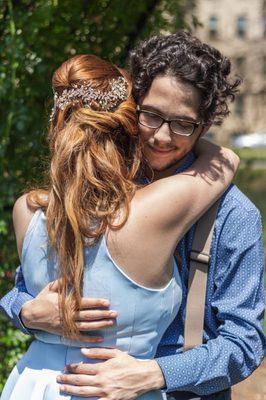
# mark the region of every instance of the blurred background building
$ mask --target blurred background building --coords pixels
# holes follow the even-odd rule
[[[259,132],[260,138],[264,137],[266,147],[266,30],[266,0],[198,0],[195,4],[194,12],[201,25],[196,28],[194,32],[200,39],[216,47],[233,61],[233,72],[241,76],[244,80],[240,93],[231,107],[231,116],[224,121],[222,127],[212,128],[211,133],[219,143],[233,143],[238,135],[247,134],[255,132]],[[256,140],[254,135],[252,141]]]

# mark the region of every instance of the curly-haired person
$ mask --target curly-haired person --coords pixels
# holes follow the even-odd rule
[[[150,361],[138,360],[116,349],[92,348],[83,352],[88,358],[103,361],[96,368],[86,363],[69,365],[66,373],[57,378],[62,385],[62,390],[74,396],[91,397],[100,392],[103,399],[129,400],[155,389],[162,389],[177,400],[193,399],[218,400],[229,400],[231,396],[231,386],[248,377],[260,364],[264,356],[265,342],[262,325],[264,308],[263,251],[261,218],[258,209],[232,184],[221,198],[211,245],[211,253],[206,294],[203,344],[184,352],[184,326],[188,285],[189,259],[195,231],[193,226],[178,244],[179,263],[183,294],[183,300],[178,314],[161,339],[155,359]],[[147,179],[153,181],[181,173],[186,173],[195,159],[195,145],[213,124],[220,125],[229,112],[228,103],[234,99],[241,82],[239,78],[232,79],[230,74],[231,64],[220,52],[188,33],[181,31],[171,35],[154,36],[141,43],[131,54],[131,68],[133,83],[133,95],[136,101],[140,135],[142,140],[144,155],[150,167],[146,170]],[[57,293],[48,289],[41,299],[33,299],[26,291],[22,276],[19,270],[16,288],[3,299],[2,306],[15,324],[27,333],[31,333],[31,328],[52,331],[60,331],[60,320],[56,311]],[[79,315],[79,329],[85,327],[87,331],[107,326],[105,314],[96,314],[96,299],[83,299],[85,311]],[[165,252],[165,242],[161,241],[160,250]]]

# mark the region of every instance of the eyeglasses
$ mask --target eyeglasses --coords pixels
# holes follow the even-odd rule
[[[141,109],[140,106],[137,106],[137,110],[138,118],[139,123],[144,126],[153,129],[158,129],[166,122],[169,126],[172,133],[179,135],[188,137],[192,135],[196,129],[201,125],[206,125],[198,120],[194,122],[181,118],[167,119],[156,113],[151,111]]]

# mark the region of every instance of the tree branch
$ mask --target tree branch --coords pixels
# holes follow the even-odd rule
[[[157,6],[160,4],[161,0],[152,0],[154,1],[150,1],[148,6],[145,12],[141,14],[140,15],[136,25],[136,27],[128,36],[128,43],[125,49],[126,58],[128,58],[128,55],[135,45],[136,41],[141,35],[141,33],[145,27],[150,17],[154,12]]]

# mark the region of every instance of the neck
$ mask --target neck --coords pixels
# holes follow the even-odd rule
[[[175,171],[179,168],[181,168],[185,161],[187,156],[187,153],[182,159],[176,162],[176,163],[161,171],[155,170],[153,170],[153,181],[154,181],[171,176],[177,172]]]

